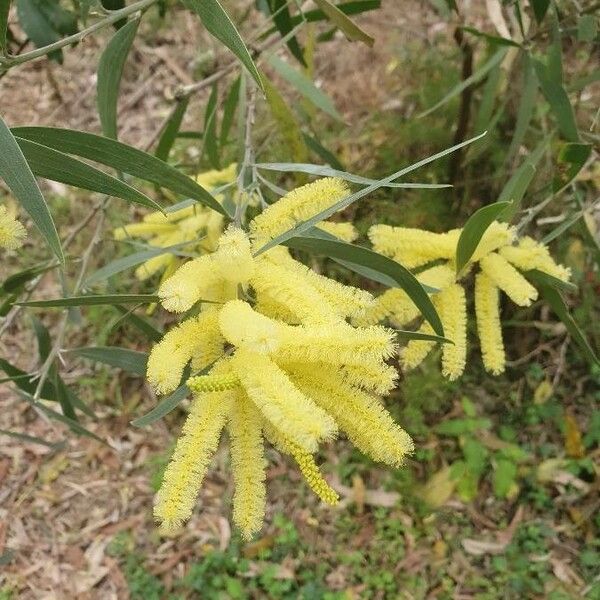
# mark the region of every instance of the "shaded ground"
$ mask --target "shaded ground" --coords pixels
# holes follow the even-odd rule
[[[221,448],[206,479],[195,516],[179,536],[160,538],[151,519],[152,497],[183,414],[174,412],[149,430],[132,428],[129,420],[147,411],[155,399],[139,380],[66,357],[61,371],[98,413],[89,429],[109,442],[107,446],[85,437],[69,436],[67,446],[50,448],[2,437],[0,447],[0,599],[306,598],[332,600],[342,598],[600,598],[598,468],[600,463],[600,371],[590,371],[545,311],[515,325],[509,340],[512,363],[507,376],[492,380],[478,371],[480,359],[475,349],[471,353],[471,369],[459,386],[444,383],[437,373],[436,358],[404,381],[388,407],[416,438],[418,451],[406,467],[398,472],[380,469],[341,441],[327,448],[322,457],[327,477],[341,493],[343,501],[337,509],[323,508],[276,452],[270,452],[268,517],[264,532],[252,544],[242,544],[228,522],[231,495],[227,453]],[[406,124],[424,94],[439,97],[455,74],[445,71],[443,56],[435,62],[433,40],[445,25],[430,11],[419,11],[419,2],[400,10],[389,1],[383,11],[361,19],[367,29],[381,33],[373,51],[338,40],[324,46],[319,60],[321,79],[351,126],[352,135],[328,132],[328,143],[355,172],[374,173],[406,161],[409,151],[425,154],[448,144],[448,125],[442,118],[426,126]],[[189,18],[174,17],[178,27],[143,33],[124,76],[121,121],[123,138],[144,148],[169,110],[169,93],[177,85],[191,82],[200,54],[216,45],[198,36],[198,27]],[[3,115],[11,124],[57,124],[87,130],[99,129],[94,107],[94,67],[104,38],[88,38],[82,48],[67,52],[64,68],[44,63],[18,68],[0,81]],[[0,388],[0,427],[56,441],[63,438],[63,428],[33,411],[6,386]],[[116,315],[106,309],[88,310],[89,330],[75,331],[69,340],[69,348],[89,343],[131,344],[136,331],[113,326]],[[35,369],[34,345],[25,317],[1,341],[1,351],[24,369]],[[442,196],[427,197],[401,215],[405,222],[448,222],[448,203]],[[86,213],[80,202],[70,208],[60,186],[51,189],[53,206],[66,234]],[[578,278],[590,277],[590,287],[577,313],[593,335],[595,297],[593,272],[579,271]],[[187,125],[201,118],[205,97],[195,98]],[[59,285],[51,278],[44,279],[41,295],[59,296]],[[422,48],[423,59],[416,65],[405,63],[415,48]],[[432,72],[430,87],[423,92],[410,89]],[[368,210],[356,211],[361,227],[373,216]],[[465,466],[480,476],[474,481],[459,476]],[[386,204],[388,219],[398,218],[398,208]],[[50,327],[56,322],[56,314],[45,314],[43,320]],[[200,58],[202,68],[215,69],[211,59]],[[576,248],[566,257],[578,269]],[[124,215],[116,209],[110,217],[122,222]],[[398,133],[398,143],[389,144],[390,135]]]

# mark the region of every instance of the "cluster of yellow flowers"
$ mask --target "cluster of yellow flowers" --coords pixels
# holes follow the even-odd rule
[[[24,227],[6,207],[0,204],[0,247],[8,249],[15,249],[21,246],[26,235],[26,231]]]
[[[536,269],[563,281],[569,281],[571,271],[553,260],[546,246],[528,237],[517,239],[515,229],[505,223],[493,222],[486,231],[465,269],[457,275],[455,261],[457,244],[461,233],[460,229],[439,234],[419,229],[376,225],[369,230],[369,237],[376,251],[392,258],[407,268],[418,269],[417,279],[422,283],[438,289],[432,298],[443,324],[446,337],[455,343],[442,346],[442,372],[448,379],[456,379],[464,372],[467,352],[467,314],[465,290],[460,281],[478,266],[478,271],[475,277],[475,312],[483,362],[486,370],[494,374],[501,374],[505,369],[506,360],[501,329],[499,299],[501,290],[518,306],[528,306],[537,298],[538,292],[520,272]],[[400,289],[392,289],[383,293],[369,309],[355,320],[356,324],[366,325],[388,319],[394,326],[402,327],[419,316],[419,311],[406,294]],[[401,365],[408,370],[420,364],[435,345],[433,341],[413,340],[401,351]],[[418,331],[424,333],[434,333],[426,321]]]
[[[140,238],[148,241],[149,247],[166,248],[173,246],[184,245],[187,251],[212,252],[216,247],[217,241],[223,230],[224,224],[224,215],[194,202],[193,204],[166,214],[155,212],[146,215],[141,223],[132,224],[115,229],[113,233],[115,239]],[[137,279],[145,280],[162,271],[163,281],[175,272],[182,262],[175,254],[166,252],[144,262],[136,270]],[[196,181],[211,193],[223,186],[234,182],[236,177],[236,164],[232,163],[226,169],[208,171],[197,176]],[[216,194],[217,201],[222,202],[223,194]]]
[[[339,498],[320,473],[313,457],[320,443],[332,439],[340,428],[361,451],[377,460],[397,467],[412,449],[412,442],[384,408],[381,397],[395,385],[396,371],[384,362],[396,352],[393,331],[378,325],[356,326],[347,322],[369,310],[374,301],[370,293],[341,284],[319,274],[296,261],[285,248],[279,246],[256,256],[256,251],[268,241],[349,195],[344,181],[328,177],[296,189],[262,212],[249,225],[249,234],[231,225],[219,239],[216,251],[185,263],[159,287],[158,294],[165,309],[180,313],[194,308],[196,314],[183,321],[154,347],[148,361],[147,377],[156,390],[164,394],[177,388],[186,364],[191,360],[192,370],[208,372],[188,379],[187,386],[195,393],[190,412],[155,501],[154,513],[166,531],[176,528],[190,517],[201,482],[224,429],[228,431],[235,486],[233,518],[246,539],[261,528],[265,509],[265,440],[293,458],[311,488],[324,501],[333,505]],[[322,223],[323,229],[350,240],[356,235],[350,224]]]

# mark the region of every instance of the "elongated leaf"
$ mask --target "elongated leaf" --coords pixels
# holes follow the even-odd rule
[[[385,188],[406,188],[429,189],[435,189],[452,187],[452,184],[398,183],[388,182],[382,183],[378,180],[371,179],[326,166],[307,163],[257,163],[255,166],[260,169],[282,172],[300,172],[321,177],[338,177],[347,181],[354,183],[366,185],[382,184],[378,187]]]
[[[427,293],[412,273],[395,261],[366,248],[347,243],[343,241],[304,236],[306,237],[295,237],[285,242],[287,246],[343,260],[349,263],[357,264],[382,273],[395,281],[397,287],[402,288],[411,299],[438,335],[444,337],[444,331],[441,321]]]
[[[351,41],[360,41],[371,47],[374,43],[374,39],[359,27],[342,11],[329,0],[314,0],[315,2],[331,22],[335,24],[346,36]]]
[[[558,290],[551,286],[542,283],[538,283],[538,288],[543,298],[549,305],[566,327],[571,336],[580,347],[584,355],[589,362],[593,364],[600,364],[599,360],[591,346],[577,324],[569,313],[567,306]]]
[[[598,33],[598,27],[596,17],[590,14],[586,14],[579,17],[577,28],[577,40],[583,42],[594,42]]]
[[[34,174],[41,177],[91,191],[105,194],[116,197],[161,211],[161,206],[149,197],[115,177],[57,150],[17,136],[16,140],[20,147]]]
[[[544,63],[537,59],[533,59],[534,68],[543,94],[549,104],[556,119],[559,128],[566,140],[572,142],[579,142],[580,140],[574,113],[571,103],[561,81],[552,80],[550,69]]]
[[[463,92],[467,88],[483,79],[489,71],[491,71],[496,65],[500,64],[506,55],[507,49],[504,47],[498,50],[480,67],[469,77],[458,84],[454,87],[438,102],[428,109],[417,115],[417,118],[425,117],[447,103],[449,101]]]
[[[239,76],[231,86],[224,104],[219,141],[219,145],[223,146],[227,143],[232,124],[233,124],[236,110],[238,104],[241,79]]]
[[[192,178],[188,177],[154,156],[112,139],[85,132],[57,128],[35,127],[13,127],[13,133],[19,137],[24,138],[69,154],[73,154],[105,165],[166,188],[178,194],[192,198],[226,216],[225,211],[209,192],[196,183]]]
[[[5,279],[0,288],[1,293],[14,293],[20,291],[26,283],[34,279],[39,275],[52,269],[56,268],[58,264],[53,265],[42,265],[29,268],[14,274]]]
[[[163,335],[162,331],[158,329],[148,320],[132,312],[132,310],[120,305],[115,305],[115,307],[123,316],[123,320],[129,323],[143,333],[151,342],[158,342],[162,339]]]
[[[273,20],[277,29],[280,33],[282,38],[288,36],[294,27],[286,0],[269,0],[269,7]],[[307,66],[304,57],[303,51],[295,35],[287,38],[286,45],[294,57],[305,67]]]
[[[361,190],[344,198],[333,205],[278,236],[259,249],[254,255],[258,255],[277,245],[281,244],[294,237],[302,234],[337,212],[344,209],[372,192],[417,169],[449,154],[482,138],[488,132],[484,132],[474,137],[469,139],[402,169],[383,179],[367,186]]]
[[[216,82],[212,87],[210,95],[206,106],[204,122],[203,141],[203,149],[207,156],[212,167],[215,169],[220,169],[217,130],[217,109],[218,91]]]
[[[93,295],[77,296],[44,300],[22,302],[17,304],[23,306],[36,307],[40,308],[44,307],[49,308],[59,307],[82,306],[112,305],[121,304],[145,304],[159,301],[159,296],[148,294],[116,294],[114,295]]]
[[[325,162],[333,168],[344,172],[344,167],[335,155],[321,144],[317,138],[303,132],[303,136],[306,146]]]
[[[287,63],[278,58],[275,54],[269,57],[268,62],[275,70],[279,75],[289,83],[315,106],[338,121],[344,120],[335,107],[331,99],[323,92],[317,88],[311,80],[302,72],[293,68]]]
[[[33,443],[45,446],[56,450],[64,445],[64,441],[58,442],[52,442],[48,441],[36,436],[32,436],[28,434],[1,429],[0,430],[0,434],[3,435],[9,436],[24,442]]]
[[[476,36],[484,39],[494,44],[505,46],[521,47],[521,44],[509,38],[499,36],[491,35],[487,33],[481,31],[473,27],[463,26],[461,29]]]
[[[574,179],[584,166],[591,154],[592,148],[590,144],[567,143],[561,147],[557,157],[557,167],[555,176],[553,182],[553,191],[556,192],[562,189]]]
[[[0,176],[29,215],[60,262],[64,264],[64,258],[59,237],[54,222],[31,170],[17,142],[1,117],[0,118]]]
[[[218,0],[183,0],[183,4],[190,10],[194,12],[199,16],[207,30],[216,38],[231,50],[242,63],[253,77],[261,89],[262,83],[261,78],[248,50],[235,26],[226,12],[221,5]]]
[[[0,0],[0,54],[7,54],[7,29],[8,15],[10,7],[10,0]]]
[[[550,5],[550,0],[528,0],[532,8],[537,22],[540,24],[543,20],[545,16]]]
[[[416,340],[427,341],[431,341],[441,343],[449,343],[454,345],[453,341],[447,338],[431,334],[427,334],[416,331],[400,330],[395,330],[397,336],[399,340],[405,341]]]
[[[20,390],[31,395],[35,393],[37,386],[37,382],[34,375],[28,373],[16,367],[6,360],[0,357],[0,370],[6,373]],[[52,384],[47,379],[43,385],[41,390],[41,394],[44,399],[57,402],[56,393]]]
[[[144,427],[162,418],[180,404],[190,393],[190,391],[187,385],[182,385],[170,395],[163,399],[156,407],[146,414],[131,421],[131,424],[136,427]]]
[[[186,111],[191,97],[187,96],[179,100],[166,123],[159,139],[155,152],[155,156],[161,160],[167,162],[172,148],[177,137]]]
[[[85,347],[69,350],[69,352],[78,356],[118,368],[137,375],[145,376],[148,356],[146,353],[118,347]]]
[[[176,253],[177,250],[191,243],[185,241],[184,243],[162,248],[153,248],[130,254],[112,261],[89,276],[86,281],[86,286],[95,284],[127,269],[140,264],[157,256],[168,253]]]
[[[570,282],[564,281],[553,276],[536,269],[532,269],[524,272],[526,276],[538,285],[546,285],[556,289],[568,292],[572,292],[577,291],[577,286]]]
[[[478,210],[467,220],[458,240],[456,252],[456,270],[459,274],[467,264],[473,255],[479,244],[481,239],[488,228],[510,204],[510,202],[497,202],[483,207]]]
[[[117,120],[117,104],[120,85],[123,69],[137,31],[140,21],[139,17],[128,22],[116,32],[108,43],[100,58],[97,74],[97,106],[103,133],[106,137],[117,139],[118,135]]]

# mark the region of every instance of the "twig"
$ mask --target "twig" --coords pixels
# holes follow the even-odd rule
[[[255,119],[256,97],[257,89],[255,85],[250,82],[250,89],[246,115],[245,128],[244,153],[243,162],[240,168],[237,181],[239,191],[234,220],[236,226],[241,228],[242,219],[246,201],[244,191],[246,187],[246,172],[254,162],[254,155],[252,143],[252,132]]]

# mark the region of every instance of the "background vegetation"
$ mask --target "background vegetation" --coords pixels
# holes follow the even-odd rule
[[[97,78],[110,77],[121,55],[108,55],[115,29],[106,28],[39,61],[8,64],[24,54],[85,29],[104,14],[98,5],[17,0],[10,9],[6,47],[12,59],[0,61],[0,116],[11,126],[58,126],[110,135],[154,153],[188,175],[240,159],[246,149],[247,102],[254,103],[253,147],[257,162],[315,163],[372,178],[380,178],[487,130],[485,137],[418,170],[413,181],[454,184],[450,189],[382,189],[348,208],[341,218],[354,220],[362,235],[376,221],[443,231],[459,226],[479,207],[500,200],[514,200],[520,230],[550,243],[554,256],[572,269],[578,289],[563,295],[589,343],[587,350],[571,320],[558,319],[546,302],[522,310],[507,305],[503,317],[510,368],[499,378],[484,374],[475,346],[464,378],[451,384],[441,377],[435,355],[415,372],[405,375],[387,407],[416,440],[417,452],[402,471],[383,470],[340,441],[325,450],[329,479],[344,498],[339,509],[322,507],[286,463],[273,452],[267,528],[256,541],[244,545],[227,522],[231,489],[225,453],[219,452],[202,493],[196,516],[178,537],[161,538],[152,523],[151,502],[184,412],[177,409],[143,429],[130,424],[157,404],[134,365],[129,371],[86,359],[76,348],[108,346],[148,352],[148,321],[158,330],[168,325],[165,315],[106,304],[77,308],[22,308],[15,302],[57,298],[82,292],[98,294],[153,294],[156,282],[138,283],[129,269],[86,285],[81,278],[132,252],[131,246],[111,240],[111,229],[140,217],[147,209],[51,181],[41,185],[68,260],[62,272],[32,227],[24,249],[1,255],[0,355],[5,378],[0,380],[0,598],[437,598],[600,598],[599,478],[600,450],[600,370],[591,350],[600,346],[598,110],[598,5],[594,2],[511,1],[507,2],[347,2],[346,10],[360,29],[350,44],[334,20],[293,20],[317,7],[310,3],[224,2],[266,80],[266,100],[248,76],[238,80],[239,62],[179,4],[164,2],[147,10],[124,57],[117,113],[110,95],[116,84],[96,88]],[[306,178],[306,174],[250,169],[248,185],[260,184],[267,201]],[[359,278],[330,261],[306,255],[306,260],[332,276],[376,290],[377,284]],[[43,371],[57,403],[38,403],[36,379]],[[173,193],[156,189],[150,178],[135,187],[152,198],[171,201]],[[3,201],[16,203],[2,180]],[[107,13],[119,27],[124,13]]]

